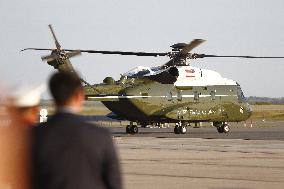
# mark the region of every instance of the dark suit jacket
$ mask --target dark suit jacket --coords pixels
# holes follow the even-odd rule
[[[113,142],[111,136],[107,130],[90,124],[85,122],[77,115],[69,113],[58,113],[53,116],[45,123],[41,124],[33,129],[33,152],[32,150],[33,157],[32,161],[33,167],[33,188],[40,189],[87,189],[94,188],[103,189],[107,188],[118,189],[122,188],[121,178],[119,164]]]

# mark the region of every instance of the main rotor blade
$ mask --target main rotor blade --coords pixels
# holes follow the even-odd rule
[[[156,53],[142,52],[138,52],[122,51],[106,51],[90,50],[79,50],[79,51],[87,53],[91,53],[106,54],[110,54],[127,55],[144,56],[155,56],[153,57],[162,56],[166,56],[169,54],[167,53]],[[63,49],[66,51],[73,51],[75,50],[69,49]]]
[[[67,53],[66,54],[68,58],[69,58],[81,55],[81,51],[79,50],[74,50],[76,51],[71,51]]]
[[[46,51],[47,50],[52,51],[57,49],[45,48],[26,48],[19,51],[23,52],[21,51],[32,50],[39,50]]]
[[[155,56],[153,57],[162,56],[167,56],[169,55],[168,51],[167,53],[155,53],[143,52],[139,52],[121,51],[103,51],[91,50],[69,49],[60,49],[64,51],[75,52],[93,53],[102,54],[110,54],[127,55],[144,56]],[[21,50],[21,51],[32,50],[40,50],[44,51],[48,50],[52,51],[57,49],[41,48],[26,48]]]
[[[196,54],[196,58],[201,58],[210,57],[225,58],[262,58],[266,59],[264,58],[269,59],[284,58],[284,57],[280,56],[231,56],[215,55],[200,54]]]
[[[61,49],[61,46],[58,41],[55,34],[51,24],[48,25],[48,26],[52,34],[56,47],[58,50]]]
[[[177,55],[178,56],[186,56],[188,53],[189,52],[196,47],[202,43],[206,41],[202,39],[195,39],[193,40],[180,51]]]
[[[146,56],[156,56],[154,57],[161,56],[167,56],[171,53],[157,53],[141,52],[137,52],[119,51],[105,51],[87,50],[64,49],[60,49],[66,51],[73,52],[76,54],[82,52],[90,53],[107,54],[112,54],[127,55]],[[236,56],[232,55],[228,56],[220,55],[216,55],[198,54],[191,54],[196,58],[205,58],[209,57],[224,58],[264,58],[271,59],[284,58],[284,56]],[[27,48],[20,50],[23,51],[30,50],[51,51],[55,50],[57,49],[45,48]]]

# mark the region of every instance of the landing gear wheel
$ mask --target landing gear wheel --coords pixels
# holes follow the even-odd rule
[[[131,127],[132,126],[128,125],[126,127],[126,133],[130,134],[131,132]]]
[[[179,128],[179,132],[180,134],[184,134],[188,131],[187,130],[186,126],[180,126]]]
[[[131,133],[134,134],[138,133],[138,127],[136,125],[132,125],[131,129]]]
[[[230,130],[230,128],[228,124],[224,124],[223,127],[223,131],[224,133],[228,133]]]
[[[174,133],[177,134],[185,134],[187,132],[187,128],[184,124],[184,126],[176,125],[174,128]]]
[[[180,131],[179,126],[175,126],[174,129],[174,133],[176,134],[180,134]]]
[[[229,124],[225,123],[221,124],[223,125],[217,127],[217,131],[220,133],[228,133],[230,130]]]
[[[138,133],[138,129],[137,125],[134,125],[133,122],[130,122],[130,125],[127,125],[126,128],[126,133],[130,134],[134,134]]]
[[[220,126],[216,128],[218,129],[216,130],[220,133],[223,133],[224,131],[223,132],[223,128],[224,127]]]

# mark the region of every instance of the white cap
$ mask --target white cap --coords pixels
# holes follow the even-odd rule
[[[45,91],[46,87],[45,85],[32,86],[28,86],[24,85],[17,88],[14,88],[12,92],[8,95],[9,104],[12,106],[19,107],[30,107],[38,105],[40,102],[40,98],[41,94]]]

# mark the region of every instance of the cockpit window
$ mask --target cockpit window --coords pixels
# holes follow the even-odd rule
[[[151,69],[153,72],[157,72],[158,71],[162,69],[159,67],[151,67]]]
[[[162,69],[159,67],[149,67],[139,66],[123,74],[123,76],[132,77],[142,77],[142,76],[155,74],[155,73],[160,71]]]
[[[132,77],[136,77],[143,76],[150,73],[150,71],[146,69],[144,70],[138,71],[138,72],[132,75]]]
[[[151,73],[151,69],[149,67],[139,66],[129,71],[122,75],[129,77],[139,77],[143,76],[147,74],[150,74]]]

